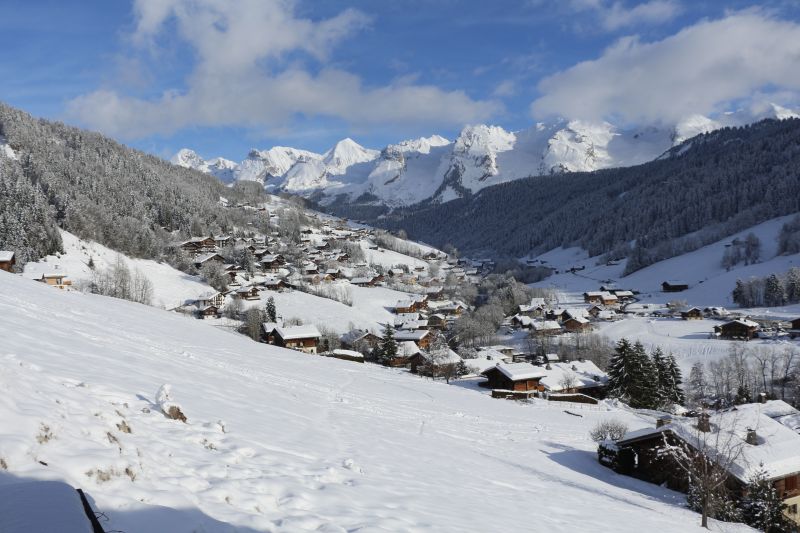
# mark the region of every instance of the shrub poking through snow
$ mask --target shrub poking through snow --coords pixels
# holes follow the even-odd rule
[[[171,386],[168,384],[164,384],[159,389],[156,395],[156,403],[167,418],[178,420],[185,423],[187,418],[182,411],[181,406],[172,400],[171,395]]]
[[[590,438],[596,442],[611,441],[616,441],[622,439],[627,432],[627,425],[620,421],[613,419],[599,421],[590,432]]]

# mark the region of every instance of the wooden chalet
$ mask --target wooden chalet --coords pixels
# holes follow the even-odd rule
[[[680,445],[691,453],[704,452],[706,456],[713,456],[718,452],[727,455],[736,449],[737,455],[727,467],[727,479],[725,483],[734,498],[744,496],[748,484],[756,470],[763,467],[776,491],[787,507],[785,515],[800,527],[800,453],[800,435],[794,426],[800,418],[800,412],[780,400],[756,404],[744,404],[728,410],[711,413],[704,412],[695,418],[665,416],[658,420],[655,427],[630,432],[612,446],[601,444],[597,454],[601,463],[621,473],[683,492],[688,490],[689,482],[684,470],[677,465],[671,455],[662,451],[666,445]]]
[[[208,305],[198,309],[198,318],[205,319],[218,318],[220,314],[220,311],[218,307],[213,305]]]
[[[427,352],[419,351],[416,354],[410,357],[408,362],[411,373],[427,376],[432,374],[430,367],[433,361],[431,354]],[[437,363],[440,371],[445,367],[455,367],[462,359],[453,350],[449,349],[446,357],[442,357]]]
[[[214,252],[216,249],[216,243],[213,237],[200,237],[187,240],[180,244],[181,249],[194,256]]]
[[[11,251],[0,251],[0,271],[12,272],[16,262],[15,252]]]
[[[445,329],[447,325],[447,318],[444,314],[438,313],[433,313],[428,316],[428,329]]]
[[[430,346],[433,336],[430,330],[423,330],[397,330],[395,333],[395,338],[398,342],[411,341],[415,342],[420,349],[427,350]]]
[[[759,324],[748,319],[736,319],[714,327],[714,332],[718,337],[726,339],[748,340],[757,337],[760,328]]]
[[[791,326],[789,332],[790,338],[794,339],[796,337],[800,336],[800,318],[797,318],[790,321]]]
[[[495,390],[528,393],[534,393],[539,391],[539,380],[546,375],[542,369],[528,363],[498,363],[494,366],[482,371],[481,375],[487,378],[487,381],[480,383],[480,386]]]
[[[592,325],[590,321],[585,318],[581,317],[570,317],[562,323],[564,330],[577,333],[582,332],[587,332],[592,330]]]
[[[355,277],[349,280],[352,285],[362,287],[374,287],[376,284],[375,277],[371,276],[367,276],[363,277]]]
[[[339,337],[343,348],[357,351],[363,353],[367,353],[379,346],[383,339],[379,336],[364,330],[353,330]]]
[[[703,312],[700,308],[696,307],[690,307],[692,308],[685,309],[680,311],[681,318],[684,320],[702,320],[704,317]]]
[[[685,291],[689,288],[688,284],[681,281],[676,281],[665,281],[661,283],[662,288],[662,292],[668,293]]]
[[[289,287],[283,279],[267,279],[260,284],[267,290],[276,291],[281,291]]]
[[[260,261],[261,266],[263,271],[276,271],[282,267],[286,264],[285,258],[280,254],[273,255],[269,254],[263,256]]]
[[[220,308],[224,305],[225,295],[219,292],[212,292],[203,295],[199,297],[195,300],[195,304],[200,308],[210,306],[214,306]]]
[[[561,326],[558,322],[550,320],[546,320],[544,321],[532,321],[530,325],[533,334],[539,336],[552,336],[561,334],[563,330]]]
[[[50,273],[46,274],[42,274],[34,279],[37,281],[63,290],[68,289],[72,286],[72,281],[68,279],[66,275],[61,273]]]
[[[263,326],[266,343],[278,346],[296,350],[311,354],[316,354],[321,335],[317,328],[313,325],[291,326],[281,326],[271,323],[265,323]]]
[[[253,286],[247,287],[241,287],[235,291],[235,296],[240,299],[245,300],[259,300],[260,296],[260,293],[257,287]]]
[[[213,262],[217,262],[224,265],[225,261],[224,258],[220,254],[213,252],[209,253],[198,255],[195,259],[194,263],[195,267],[200,268],[209,263]]]

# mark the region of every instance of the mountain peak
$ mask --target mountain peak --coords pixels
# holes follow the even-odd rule
[[[323,155],[323,161],[331,174],[344,174],[347,170],[347,168],[355,164],[368,162],[377,158],[381,152],[377,150],[367,149],[348,137],[337,142],[334,147]]]

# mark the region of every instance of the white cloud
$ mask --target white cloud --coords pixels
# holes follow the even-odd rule
[[[674,121],[693,113],[709,114],[720,110],[731,102],[751,101],[759,91],[796,93],[800,88],[800,25],[775,19],[756,10],[731,14],[720,20],[703,21],[661,41],[646,43],[633,36],[620,39],[595,60],[584,62],[544,79],[538,87],[542,95],[530,105],[534,116],[563,115],[572,118],[599,119],[621,119],[628,122]]]
[[[511,96],[515,94],[517,89],[515,81],[509,79],[500,82],[495,88],[492,94],[497,97],[507,97]]]
[[[642,24],[653,25],[667,23],[680,13],[682,7],[676,0],[653,0],[628,7],[621,1],[615,1],[610,3],[605,0],[571,0],[568,5],[573,11],[593,13],[604,30],[613,31]]]
[[[498,111],[500,105],[493,101],[476,101],[461,91],[446,91],[431,85],[417,85],[405,77],[379,87],[366,86],[359,77],[349,72],[326,65],[327,58],[338,43],[369,24],[369,18],[359,11],[349,9],[332,18],[316,21],[296,17],[293,0],[137,0],[133,8],[137,19],[131,42],[139,49],[150,52],[149,60],[158,60],[159,41],[173,35],[193,48],[195,60],[185,88],[166,90],[156,98],[138,98],[109,89],[101,89],[74,99],[68,104],[68,112],[92,128],[123,138],[137,138],[153,134],[169,134],[187,127],[241,125],[264,129],[285,128],[297,115],[330,117],[343,120],[355,126],[430,123],[460,125],[466,122],[485,120]],[[303,63],[309,58],[318,63],[313,71]]]

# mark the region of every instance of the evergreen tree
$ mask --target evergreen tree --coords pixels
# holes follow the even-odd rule
[[[397,357],[398,348],[394,336],[394,329],[391,324],[387,324],[384,334],[384,337],[379,349],[377,360],[380,364],[387,365],[394,359]]]
[[[614,354],[610,358],[607,372],[608,376],[608,396],[619,399],[623,401],[629,401],[630,395],[630,375],[632,371],[633,362],[632,347],[628,339],[622,338],[617,343]]]
[[[770,480],[766,471],[762,464],[753,476],[748,484],[746,495],[741,504],[742,517],[747,524],[761,531],[768,533],[779,533],[792,531],[792,527],[783,513],[787,507]]]
[[[643,345],[641,342],[637,341],[633,346],[632,350],[633,356],[633,369],[630,390],[630,406],[637,408],[655,408],[660,407],[660,400],[658,376],[656,368]]]
[[[746,296],[748,291],[746,290],[744,282],[741,279],[737,279],[735,286],[732,293],[732,298],[733,302],[737,304],[741,307],[746,307],[748,304]]]
[[[669,377],[668,382],[669,389],[667,395],[667,400],[670,405],[684,405],[686,401],[682,385],[682,373],[673,354],[668,354],[666,361],[667,373]]]
[[[785,294],[782,282],[776,274],[771,274],[766,281],[764,299],[765,297],[765,304],[771,307],[784,305],[785,301]]]
[[[734,404],[738,405],[745,404],[750,402],[752,396],[748,386],[745,384],[743,384],[738,387],[736,395],[734,399]]]
[[[785,295],[788,302],[793,303],[800,301],[800,268],[794,267],[789,269],[786,275],[785,290]]]
[[[274,297],[270,296],[267,301],[266,306],[266,316],[268,322],[277,322],[277,314],[276,305],[274,299]]]
[[[656,347],[651,354],[651,359],[655,370],[657,381],[657,385],[654,396],[654,403],[656,407],[662,407],[670,404],[670,394],[672,390],[671,377],[669,372],[668,361],[660,347]]]

